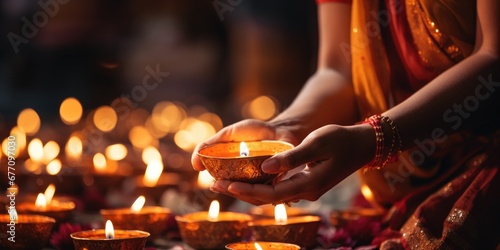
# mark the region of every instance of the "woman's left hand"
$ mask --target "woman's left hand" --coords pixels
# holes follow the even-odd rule
[[[363,124],[348,127],[335,125],[324,126],[312,132],[298,145],[292,149],[276,155],[266,160],[262,165],[263,172],[279,174],[274,184],[253,184],[223,180],[217,180],[211,187],[212,191],[229,195],[255,205],[274,203],[296,202],[302,199],[312,201],[317,200],[327,191],[371,160],[374,154],[375,142],[374,132],[370,125]],[[294,169],[305,164],[305,168],[294,174],[289,179],[277,180],[289,170]]]

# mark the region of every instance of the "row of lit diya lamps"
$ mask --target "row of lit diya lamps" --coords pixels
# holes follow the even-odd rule
[[[202,211],[175,216],[183,242],[196,249],[300,249],[300,247],[313,247],[316,243],[317,234],[321,221],[320,217],[312,214],[308,214],[305,210],[289,208],[288,212],[283,204],[275,205],[274,210],[274,220],[270,210],[256,210],[250,214],[225,211],[220,212],[220,206],[218,200],[213,200],[208,211]],[[162,236],[168,224],[167,221],[172,214],[169,208],[157,206],[144,206],[146,200],[142,195],[128,208],[102,209],[99,214],[106,221],[105,228],[70,233],[75,249],[143,249],[148,241]],[[59,222],[66,221],[75,207],[74,202],[53,198],[53,190],[48,187],[45,193],[39,193],[35,203],[22,203],[8,208],[8,214],[0,215],[0,222],[8,236],[0,238],[0,248],[5,249],[25,249],[40,245],[40,250],[47,244],[54,226]],[[246,241],[250,233],[255,242]],[[291,212],[291,216],[286,215]]]

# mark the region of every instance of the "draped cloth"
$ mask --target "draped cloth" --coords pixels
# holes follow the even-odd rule
[[[411,149],[401,154],[399,161],[379,170],[359,171],[362,182],[372,190],[374,204],[388,209],[387,231],[398,231],[398,237],[381,235],[373,240],[383,249],[396,243],[411,249],[493,249],[500,246],[500,202],[496,192],[500,191],[500,132],[496,131],[480,136],[473,133],[463,132],[450,135],[444,143],[437,143],[435,152],[426,156],[422,164],[415,164]],[[360,114],[364,117],[381,113],[405,99],[435,77],[471,54],[474,44],[476,13],[475,0],[410,0],[401,2],[397,0],[354,0],[352,4],[351,39],[349,50],[351,55],[354,89]]]

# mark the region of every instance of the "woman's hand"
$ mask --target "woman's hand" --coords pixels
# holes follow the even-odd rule
[[[217,181],[211,186],[212,191],[226,194],[255,205],[272,203],[295,202],[303,199],[312,201],[316,200],[327,191],[371,160],[373,156],[375,145],[375,135],[370,125],[364,124],[347,127],[334,125],[324,126],[312,132],[295,148],[276,155],[266,160],[261,166],[264,171],[270,173],[284,173],[289,170],[305,165],[305,168],[288,178],[272,184],[252,184],[222,180]],[[266,132],[266,136],[273,136],[272,129]],[[232,129],[240,128],[236,124]],[[261,127],[263,133],[267,131]]]
[[[259,120],[247,119],[226,127],[221,130],[215,135],[199,145],[194,149],[191,160],[193,166],[195,170],[201,171],[205,169],[200,160],[197,153],[200,149],[208,145],[221,142],[242,141],[272,140],[279,140],[288,142],[296,145],[298,141],[287,128],[287,126],[261,121]]]

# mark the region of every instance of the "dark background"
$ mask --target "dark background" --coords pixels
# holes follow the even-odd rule
[[[226,125],[242,118],[240,113],[241,107],[244,103],[260,95],[272,95],[280,104],[280,110],[289,104],[304,82],[315,69],[317,36],[316,7],[313,0],[286,1],[282,0],[201,1],[195,0],[157,1],[145,0],[62,0],[40,1],[48,4],[45,8],[37,0],[5,0],[0,3],[0,32],[3,36],[0,52],[0,131],[6,132],[12,127],[19,112],[25,108],[32,108],[38,112],[43,124],[59,121],[58,110],[60,103],[66,98],[72,96],[80,100],[86,112],[101,105],[110,105],[114,99],[124,95],[129,95],[135,86],[142,84],[142,80],[147,73],[145,67],[159,67],[161,71],[171,73],[161,84],[137,104],[149,110],[161,100],[180,101],[188,106],[200,104],[221,117]],[[16,52],[12,40],[13,34],[20,36],[25,43],[18,43]],[[28,32],[26,27],[31,25],[36,30]]]

